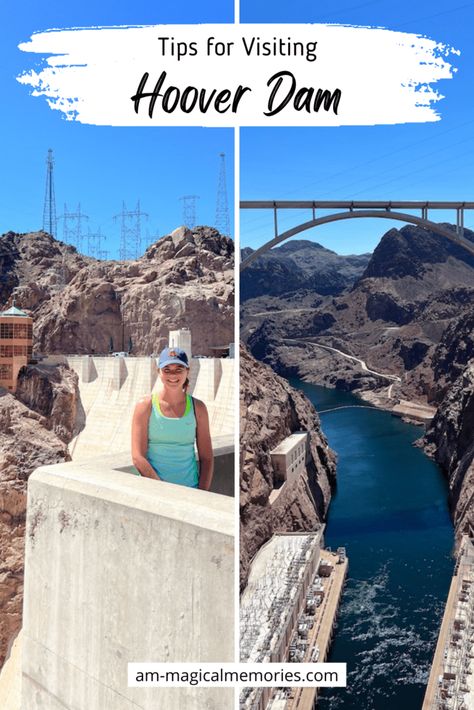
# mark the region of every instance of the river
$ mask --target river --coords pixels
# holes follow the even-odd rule
[[[348,663],[348,688],[326,690],[320,697],[317,708],[344,710],[420,710],[453,569],[453,531],[448,512],[446,483],[438,467],[411,443],[422,435],[422,429],[405,423],[385,412],[371,408],[351,408],[321,413],[322,428],[338,458],[338,486],[331,503],[325,535],[326,546],[346,546],[349,559],[349,574],[340,610],[336,635],[328,661]],[[304,391],[320,412],[335,407],[364,404],[353,395],[289,379],[293,386]]]

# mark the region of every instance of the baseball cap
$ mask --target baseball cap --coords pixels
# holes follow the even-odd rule
[[[158,368],[161,369],[168,365],[174,364],[181,365],[189,369],[188,357],[185,351],[181,349],[177,348],[166,348],[161,352],[157,362]]]

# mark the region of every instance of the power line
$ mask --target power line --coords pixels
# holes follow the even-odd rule
[[[64,214],[60,217],[63,221],[63,241],[68,244],[75,246],[78,252],[83,253],[83,243],[84,233],[83,224],[90,218],[82,212],[80,203],[79,202],[76,211],[74,212],[68,210],[67,204],[64,204]]]
[[[196,215],[197,211],[196,206],[196,201],[201,198],[196,195],[187,195],[179,198],[183,203],[183,224],[190,229],[193,229],[196,225]]]
[[[142,217],[148,218],[148,214],[142,211],[140,205],[140,200],[138,200],[135,210],[127,210],[125,202],[122,203],[122,212],[114,216],[114,220],[120,219],[121,225],[121,229],[119,255],[120,260],[138,259],[142,252]]]

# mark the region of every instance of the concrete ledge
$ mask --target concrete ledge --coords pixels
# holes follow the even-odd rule
[[[109,456],[79,464],[71,463],[39,468],[29,479],[26,548],[25,598],[24,602],[22,710],[121,710],[166,708],[192,710],[232,708],[233,690],[127,688],[127,662],[132,661],[232,661],[234,636],[233,590],[234,586],[234,507],[232,498],[123,474],[117,467],[129,460],[127,456]]]

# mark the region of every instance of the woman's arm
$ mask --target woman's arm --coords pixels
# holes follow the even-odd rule
[[[151,465],[146,458],[148,446],[148,427],[151,410],[151,396],[141,399],[137,404],[134,411],[132,422],[132,460],[134,465],[141,475],[153,479],[161,480]]]
[[[209,490],[212,482],[214,466],[214,459],[209,424],[209,419],[207,409],[204,403],[199,400],[194,399],[195,407],[195,412],[197,427],[196,438],[199,460],[199,488],[203,490]]]

